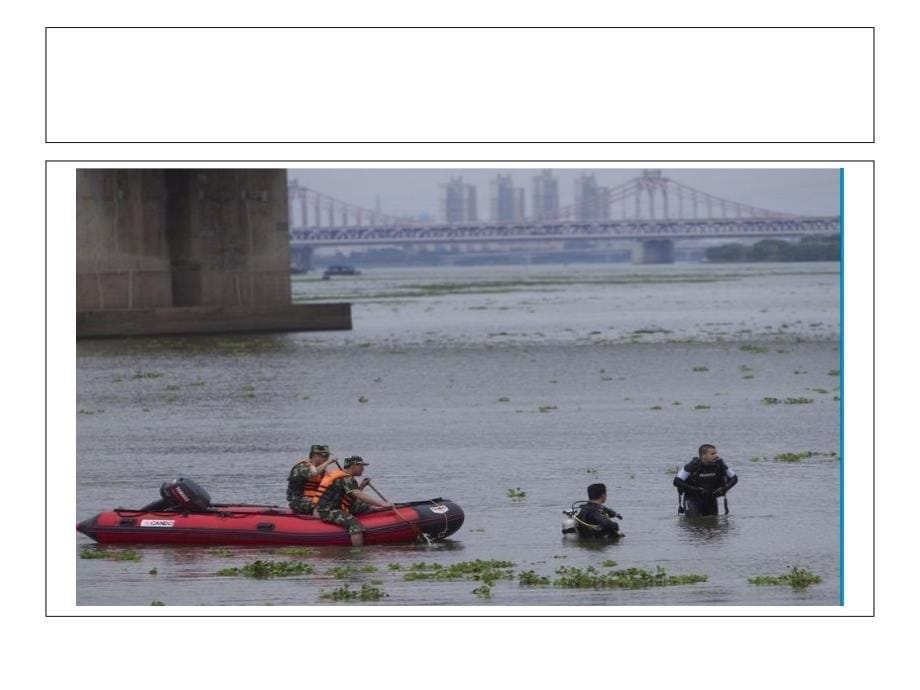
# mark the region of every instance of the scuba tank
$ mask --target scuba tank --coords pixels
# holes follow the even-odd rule
[[[563,513],[565,517],[562,522],[562,533],[565,538],[577,538],[578,536],[576,528],[576,522],[572,513],[573,512],[564,510]]]
[[[562,534],[564,538],[571,539],[578,539],[579,535],[577,528],[577,523],[576,516],[579,512],[582,505],[587,501],[581,500],[573,503],[570,509],[561,511],[564,516],[562,523]]]

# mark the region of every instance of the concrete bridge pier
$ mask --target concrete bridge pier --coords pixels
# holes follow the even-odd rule
[[[291,293],[286,170],[263,169],[79,169],[76,178],[76,239],[77,337],[263,331],[351,329],[351,304],[291,305]]]
[[[634,254],[634,263],[645,264],[655,264],[674,263],[674,241],[669,239],[654,239],[641,241],[637,250]]]

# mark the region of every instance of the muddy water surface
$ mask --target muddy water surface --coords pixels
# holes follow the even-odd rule
[[[282,504],[287,471],[313,441],[329,443],[340,457],[358,452],[371,462],[367,474],[391,501],[447,496],[465,508],[466,522],[450,541],[434,545],[325,549],[301,558],[313,564],[313,574],[267,580],[216,576],[218,570],[254,561],[292,559],[267,549],[138,548],[139,562],[78,558],[93,542],[76,534],[77,605],[320,605],[324,593],[371,584],[386,594],[376,605],[837,605],[839,600],[839,276],[835,264],[533,267],[369,270],[360,276],[322,281],[311,275],[293,279],[295,300],[352,300],[353,332],[80,341],[77,348],[77,520],[116,506],[136,507],[155,499],[162,480],[190,476],[208,489],[214,501]],[[495,558],[554,581],[559,567],[636,568],[708,576],[704,583],[645,589],[569,589],[498,580],[486,597],[476,581],[407,581],[403,574],[414,562],[449,564]],[[713,442],[741,480],[729,497],[730,514],[691,523],[678,518],[672,476],[702,442]],[[595,481],[605,482],[627,538],[599,549],[562,540],[561,513]],[[749,584],[749,576],[783,574],[796,564],[821,576],[822,582],[802,590]],[[518,500],[508,496],[509,488],[527,494]]]

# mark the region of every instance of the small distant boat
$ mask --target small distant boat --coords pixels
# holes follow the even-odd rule
[[[325,270],[322,277],[324,279],[328,279],[334,276],[351,276],[360,275],[361,271],[352,266],[346,265],[330,265]]]
[[[76,530],[102,544],[144,544],[217,546],[228,545],[269,546],[306,546],[351,545],[349,534],[345,528],[323,522],[318,517],[296,514],[286,507],[263,505],[239,505],[211,504],[209,494],[193,481],[181,478],[161,486],[161,500],[137,509],[118,508],[100,513],[79,523]],[[459,505],[447,499],[434,499],[395,504],[394,509],[378,510],[356,516],[365,529],[365,544],[404,544],[421,540],[438,541],[456,532],[464,522],[464,514]]]

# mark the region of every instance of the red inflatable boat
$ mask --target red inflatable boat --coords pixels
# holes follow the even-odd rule
[[[352,544],[346,528],[323,522],[318,517],[295,514],[288,508],[264,505],[231,505],[211,504],[206,492],[189,480],[182,479],[162,485],[163,500],[139,509],[115,508],[78,523],[77,530],[101,544],[159,544],[279,546],[284,545],[313,546]],[[458,505],[447,499],[436,499],[396,504],[395,508],[375,511],[357,516],[365,529],[364,540],[365,545],[409,543],[419,540],[435,541],[443,539],[457,531],[463,523],[464,513]]]

